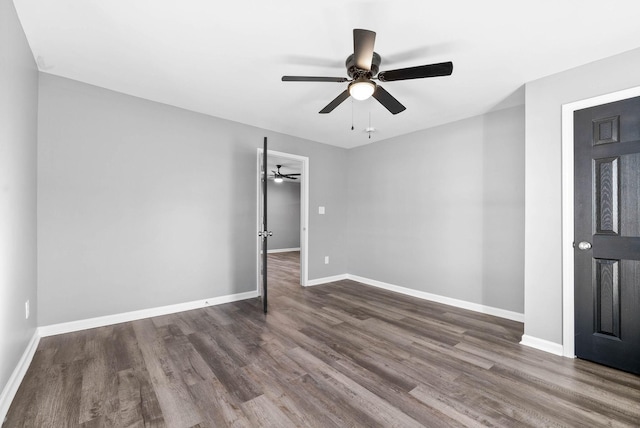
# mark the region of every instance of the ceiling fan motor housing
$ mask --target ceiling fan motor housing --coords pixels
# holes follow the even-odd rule
[[[371,79],[373,77],[378,73],[381,62],[381,58],[378,53],[374,52],[371,63],[371,70],[363,70],[358,68],[355,61],[354,54],[352,54],[346,59],[345,66],[346,66],[348,75],[354,80],[362,77],[367,79]]]

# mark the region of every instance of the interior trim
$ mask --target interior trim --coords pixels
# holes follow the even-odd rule
[[[296,247],[298,248],[291,248],[273,249],[267,250],[268,255],[269,254],[276,253],[291,252],[300,251],[300,247]]]
[[[523,335],[520,344],[526,346],[550,353],[560,356],[563,356],[563,345],[535,337],[527,335]]]
[[[351,274],[347,274],[347,279],[353,280],[365,284],[395,292],[423,299],[456,307],[503,318],[523,323],[524,321],[524,314],[470,302],[408,288],[395,285]]]
[[[332,276],[319,278],[307,281],[307,286],[314,286],[328,283],[335,282],[348,279],[348,275],[346,274],[339,274],[341,275],[336,275]]]
[[[4,388],[0,394],[0,421],[3,423],[12,402],[36,352],[40,339],[38,329],[36,329],[23,354],[17,364]]]
[[[44,326],[38,328],[39,335],[43,337],[89,329],[158,316],[171,314],[190,310],[248,299],[258,297],[257,291],[253,291],[182,303],[116,314],[99,317]]]

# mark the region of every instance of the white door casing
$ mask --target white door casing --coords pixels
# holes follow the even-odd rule
[[[308,254],[309,232],[308,228],[309,224],[309,158],[307,157],[271,150],[267,150],[267,156],[271,155],[283,158],[294,160],[301,163],[302,167],[300,179],[301,194],[300,201],[300,285],[304,286],[308,286]],[[263,151],[262,147],[257,149],[256,179],[257,199],[256,201],[257,225],[261,224],[260,202],[261,192],[261,160]],[[256,283],[258,294],[260,291],[260,267],[261,239],[257,236],[256,245]]]

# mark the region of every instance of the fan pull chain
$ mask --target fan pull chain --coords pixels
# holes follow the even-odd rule
[[[352,122],[351,129],[353,132],[354,128],[354,108],[353,99],[351,99],[351,103],[352,117]]]
[[[368,138],[371,139],[371,112],[369,112],[369,120],[368,135],[369,133]]]

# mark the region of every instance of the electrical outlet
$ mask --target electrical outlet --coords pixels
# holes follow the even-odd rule
[[[29,319],[30,313],[30,302],[28,299],[25,303],[25,318],[28,319]]]
[[[325,256],[325,264],[329,264],[329,256]]]

